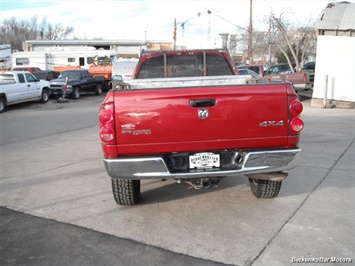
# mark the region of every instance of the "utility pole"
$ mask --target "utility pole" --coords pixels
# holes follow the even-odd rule
[[[268,64],[271,65],[271,41],[272,43],[271,38],[272,34],[271,32],[272,28],[271,25],[271,16],[269,16],[269,30],[268,35],[269,33],[268,47],[269,57]]]
[[[252,21],[252,0],[250,0],[250,20],[249,24],[248,39],[248,56],[249,64],[252,64],[252,36],[253,32]]]
[[[174,22],[173,36],[174,44],[174,50],[176,50],[176,38],[177,40],[176,35],[177,28],[176,25],[176,19],[175,17]]]
[[[208,32],[207,37],[209,43],[210,41],[211,27],[211,13],[213,13],[209,10],[207,11],[208,17]]]

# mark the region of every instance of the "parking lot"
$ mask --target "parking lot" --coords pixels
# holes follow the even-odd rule
[[[168,181],[147,180],[142,182],[141,204],[131,207],[117,206],[112,197],[110,180],[103,165],[97,118],[98,108],[104,97],[88,95],[62,104],[52,100],[45,104],[33,102],[9,107],[8,111],[0,115],[1,148],[0,173],[0,204],[1,208],[0,229],[4,237],[0,245],[0,265],[201,265],[286,265],[296,263],[314,264],[328,262],[334,265],[345,264],[355,259],[354,214],[355,110],[311,108],[309,99],[304,101],[303,119],[305,123],[300,145],[302,149],[301,161],[284,182],[279,196],[274,199],[256,199],[250,191],[247,178],[243,176],[230,177],[222,180],[217,188],[204,190],[195,190],[186,185]],[[34,251],[35,245],[44,245]],[[36,243],[33,247],[28,241]]]

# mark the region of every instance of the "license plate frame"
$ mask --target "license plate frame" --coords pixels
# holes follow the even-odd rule
[[[189,169],[198,169],[198,170],[202,169],[206,169],[219,168],[220,166],[220,154],[218,154],[210,152],[200,152],[202,153],[197,153],[189,155]]]

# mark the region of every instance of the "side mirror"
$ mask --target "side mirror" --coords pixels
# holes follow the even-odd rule
[[[123,89],[127,89],[129,88],[129,84],[126,83],[125,84],[121,75],[114,75],[112,78],[112,89],[123,90]]]
[[[122,76],[120,75],[115,75],[112,77],[112,81],[115,82],[123,82]]]

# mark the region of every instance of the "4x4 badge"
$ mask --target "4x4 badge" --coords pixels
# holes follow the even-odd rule
[[[203,119],[203,120],[207,118],[209,114],[208,110],[206,109],[200,109],[199,108],[198,113],[199,118]]]
[[[284,121],[282,120],[278,121],[279,122],[275,121],[264,121],[258,125],[261,127],[265,127],[276,126],[282,126],[284,125]]]

